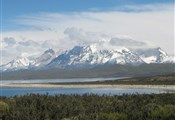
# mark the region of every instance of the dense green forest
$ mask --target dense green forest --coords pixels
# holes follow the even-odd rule
[[[48,95],[30,94],[22,96],[16,96],[8,98],[1,97],[0,104],[0,116],[2,120],[175,120],[175,93],[168,93],[166,94],[152,94],[148,95],[144,94],[140,95],[136,94],[130,95],[112,96],[106,95],[100,96],[91,94],[77,95],[60,95],[50,96]]]

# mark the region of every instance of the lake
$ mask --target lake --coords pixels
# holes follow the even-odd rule
[[[109,88],[26,88],[8,87],[1,87],[0,92],[0,96],[6,96],[8,97],[18,95],[23,95],[29,93],[44,94],[48,93],[50,95],[65,94],[69,95],[70,94],[80,94],[78,95],[87,94],[95,94],[102,95],[104,94],[109,95],[113,95],[132,94],[137,94],[135,93],[142,94],[149,94],[153,93],[157,94],[161,93],[166,92],[166,91],[155,89],[133,89]],[[82,78],[64,79],[54,79],[36,80],[1,80],[1,84],[18,83],[54,83],[73,82],[87,82],[98,81],[113,80],[117,80],[127,78],[125,77],[119,77],[115,78]]]
[[[93,94],[104,95],[102,94],[110,95],[114,95],[131,94],[149,94],[153,93],[157,94],[161,93],[165,93],[166,91],[161,90],[147,89],[128,89],[110,88],[25,88],[7,87],[1,87],[1,93],[0,95],[3,96],[9,97],[17,95],[19,96],[22,95],[29,93],[29,94],[31,93],[40,94],[44,94],[48,93],[50,95],[67,94],[67,95],[74,94],[80,94],[78,95],[87,94]]]

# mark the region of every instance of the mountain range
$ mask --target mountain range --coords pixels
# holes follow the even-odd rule
[[[60,50],[56,52],[52,49],[47,50],[42,54],[38,57],[34,58],[28,57],[18,57],[15,59],[11,61],[6,64],[0,66],[0,70],[3,71],[15,71],[25,69],[49,69],[56,68],[63,69],[88,68],[92,68],[96,66],[111,65],[117,64],[124,65],[132,65],[136,66],[142,64],[149,64],[154,63],[158,64],[165,63],[175,63],[175,58],[170,56],[163,50],[159,47],[149,48],[141,48],[135,49],[122,46],[122,47],[116,46],[118,47],[112,48],[107,48],[98,43],[94,43],[92,44],[81,46],[76,46],[69,50]]]

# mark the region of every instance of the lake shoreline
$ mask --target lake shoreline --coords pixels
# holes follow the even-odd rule
[[[128,89],[149,89],[166,90],[175,92],[175,85],[126,85],[120,84],[116,85],[106,84],[107,85],[101,84],[74,84],[63,85],[55,84],[43,84],[37,83],[39,84],[33,83],[25,83],[27,84],[21,83],[12,83],[8,84],[1,84],[1,87],[9,87],[26,88],[111,88]]]

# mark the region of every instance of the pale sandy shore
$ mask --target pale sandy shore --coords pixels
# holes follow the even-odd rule
[[[175,85],[104,85],[98,84],[94,85],[84,84],[65,85],[51,84],[36,84],[34,83],[30,84],[32,83],[27,84],[29,83],[25,84],[16,83],[12,83],[10,84],[1,84],[2,87],[12,87],[27,88],[112,88],[127,89],[155,89],[164,90],[175,91]]]

